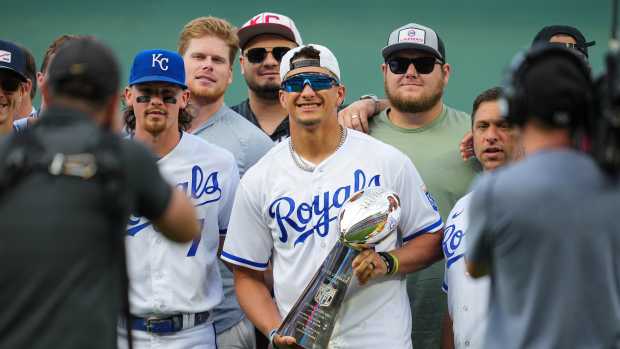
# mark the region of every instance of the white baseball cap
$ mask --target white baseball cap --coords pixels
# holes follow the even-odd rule
[[[302,45],[302,39],[299,32],[296,27],[294,21],[288,17],[280,14],[269,12],[264,12],[253,17],[244,24],[237,32],[239,40],[239,45],[242,50],[250,40],[256,36],[263,34],[273,34],[281,36],[294,42],[298,45]]]
[[[335,56],[328,48],[321,45],[315,44],[307,44],[309,45],[300,46],[290,50],[284,55],[280,64],[280,75],[282,82],[289,71],[296,68],[291,66],[291,60],[296,53],[307,47],[311,47],[319,51],[319,59],[316,65],[309,65],[312,66],[317,66],[322,67],[327,69],[331,72],[336,76],[338,80],[341,80],[340,73],[339,65],[337,60]]]

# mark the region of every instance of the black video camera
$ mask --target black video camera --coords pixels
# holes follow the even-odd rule
[[[595,120],[593,137],[592,142],[592,153],[594,157],[604,170],[614,175],[620,173],[620,42],[617,38],[618,0],[613,0],[612,7],[612,26],[611,37],[609,45],[609,50],[606,56],[606,71],[596,81],[597,94],[599,103],[599,117]]]

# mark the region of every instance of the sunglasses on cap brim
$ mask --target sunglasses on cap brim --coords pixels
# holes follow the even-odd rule
[[[586,47],[589,47],[586,45],[582,45],[570,43],[550,42],[549,41],[548,45],[553,47],[557,47],[566,48],[574,50],[579,54],[585,58],[586,57],[585,52]]]
[[[270,52],[274,58],[277,62],[281,62],[282,58],[291,48],[287,47],[274,47],[269,49],[265,48],[253,48],[246,51],[245,55],[249,62],[255,64],[262,63]]]
[[[431,56],[425,57],[410,58],[400,57],[395,57],[389,58],[386,62],[390,70],[394,74],[405,74],[411,64],[413,64],[417,73],[422,74],[429,74],[433,71],[436,64],[442,64],[444,63]]]
[[[287,92],[296,92],[298,93],[302,91],[306,85],[310,85],[310,86],[314,91],[318,91],[332,88],[333,87],[339,85],[338,81],[332,77],[328,75],[320,73],[302,73],[290,77],[282,82],[281,89]]]

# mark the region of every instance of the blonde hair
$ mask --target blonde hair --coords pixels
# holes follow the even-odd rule
[[[231,66],[234,63],[237,52],[239,49],[239,40],[237,34],[237,28],[232,25],[227,21],[223,19],[211,16],[206,17],[200,17],[192,20],[185,25],[180,35],[178,43],[178,53],[183,56],[188,48],[191,39],[200,38],[207,36],[214,36],[224,41],[229,48],[229,57]]]

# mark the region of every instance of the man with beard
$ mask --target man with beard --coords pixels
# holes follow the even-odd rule
[[[444,44],[433,29],[410,22],[390,33],[387,46],[381,51],[385,62],[382,67],[385,91],[391,106],[369,122],[369,134],[403,151],[414,163],[428,187],[423,189],[429,192],[428,196],[435,199],[435,209],[439,211],[444,221],[457,200],[466,194],[471,181],[476,172],[476,166],[473,162],[463,163],[456,147],[463,135],[470,127],[469,115],[445,105],[442,100],[443,91],[449,80],[451,68],[447,62]],[[427,348],[439,348],[441,323],[446,306],[446,298],[440,289],[443,279],[443,263],[437,263],[429,268],[408,277],[408,291],[412,307],[414,347]]]
[[[4,40],[0,40],[0,137],[11,133],[14,129],[13,123],[14,119],[18,118],[22,100],[29,97],[29,83],[26,71],[26,58],[22,49],[13,43]]]
[[[201,232],[198,238],[187,244],[174,244],[164,241],[145,217],[131,217],[127,229],[127,243],[130,284],[130,301],[132,314],[130,324],[137,348],[146,348],[156,344],[166,348],[217,348],[212,311],[222,300],[222,285],[219,271],[217,267],[218,236],[227,229],[230,211],[238,181],[238,171],[231,153],[198,137],[185,132],[192,120],[185,110],[189,97],[185,82],[185,71],[182,57],[174,52],[163,50],[149,50],[141,52],[135,57],[125,95],[127,107],[125,114],[126,125],[133,138],[145,144],[159,157],[158,164],[164,177],[187,195],[195,206]],[[119,345],[125,344],[122,338],[126,334],[121,325]]]
[[[248,98],[232,108],[266,133],[275,142],[279,142],[289,136],[289,124],[286,110],[281,105],[278,98],[280,87],[279,67],[283,55],[289,50],[302,44],[302,40],[293,20],[286,16],[275,13],[266,12],[256,15],[249,20],[238,30],[239,44],[241,49],[240,64],[242,73],[248,86]]]
[[[273,142],[258,128],[224,104],[224,93],[232,81],[232,67],[238,48],[238,40],[233,26],[223,19],[212,17],[201,17],[193,20],[186,24],[179,38],[178,51],[184,58],[187,82],[190,93],[189,108],[194,117],[191,127],[192,133],[231,152],[235,157],[240,177],[273,146]],[[224,300],[215,310],[215,328],[217,335],[218,347],[222,349],[233,348],[254,348],[254,329],[239,307],[235,296],[232,273],[222,262],[218,261],[224,289]],[[223,243],[225,231],[221,231],[220,239]]]

